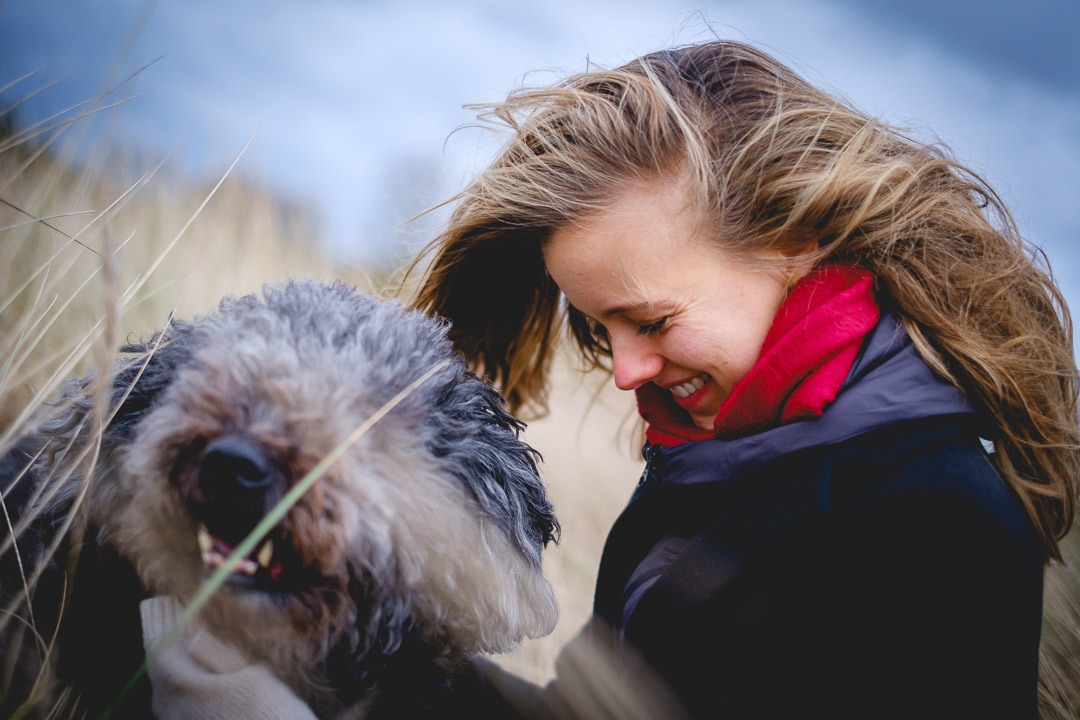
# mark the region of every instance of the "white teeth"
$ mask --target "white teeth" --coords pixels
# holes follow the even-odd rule
[[[217,568],[226,564],[227,557],[215,547],[215,542],[212,536],[205,526],[199,525],[197,532],[197,540],[200,550],[203,563],[209,568]],[[258,569],[258,565],[249,558],[242,558],[237,563],[233,571],[245,575],[254,576]],[[260,549],[257,558],[260,565],[268,568],[273,557],[273,544],[271,540],[267,540]]]
[[[273,555],[274,549],[272,540],[267,540],[263,545],[259,552],[258,551],[257,559],[260,565],[265,568],[269,568]]]
[[[202,525],[200,525],[197,532],[197,541],[204,558],[213,548],[213,540],[207,529]]]
[[[680,398],[686,398],[703,387],[709,378],[708,374],[703,373],[682,384],[671,387],[670,390],[674,395]]]
[[[240,560],[234,571],[249,576],[254,576],[257,570],[257,566],[255,562],[245,557],[244,559]]]

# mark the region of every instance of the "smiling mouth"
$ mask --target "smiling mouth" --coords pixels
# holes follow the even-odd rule
[[[668,388],[673,395],[678,398],[684,399],[692,395],[703,388],[710,379],[710,376],[706,373],[702,373],[697,376],[687,381]]]

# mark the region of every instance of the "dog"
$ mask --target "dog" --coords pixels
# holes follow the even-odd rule
[[[232,570],[198,610],[197,619],[218,639],[270,670],[320,717],[407,716],[439,696],[457,664],[476,654],[501,653],[554,629],[556,600],[542,572],[541,551],[558,537],[559,525],[538,471],[539,455],[519,437],[524,425],[504,410],[503,398],[493,386],[469,372],[447,337],[447,323],[390,300],[379,300],[343,284],[301,279],[263,287],[262,296],[225,297],[214,311],[189,321],[174,320],[147,342],[125,345],[108,378],[90,374],[65,383],[52,415],[0,459],[4,530],[0,532],[0,656],[0,715],[148,717],[153,697],[145,672],[139,606],[146,598],[165,597],[192,604],[212,575]],[[293,492],[300,494],[268,531],[258,528]],[[256,543],[247,556],[231,558],[242,542]]]

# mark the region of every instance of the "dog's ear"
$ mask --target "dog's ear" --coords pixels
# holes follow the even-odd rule
[[[120,349],[121,356],[116,362],[107,396],[109,403],[105,411],[108,422],[105,431],[105,439],[122,439],[127,437],[153,404],[154,400],[173,380],[178,367],[190,361],[194,351],[192,326],[182,322],[173,322],[166,330],[156,333],[149,341],[124,344]],[[98,394],[95,384],[100,380],[92,373],[67,382],[61,390],[60,397],[56,404],[61,410],[38,429],[47,437],[72,439],[84,431]]]
[[[76,556],[79,585],[101,589],[111,602],[120,602],[129,591],[128,586],[115,584],[118,577],[128,581],[130,568],[110,553],[80,552],[97,544],[92,530],[80,532],[78,545],[58,536],[59,528],[87,529],[72,512],[92,460],[95,474],[111,466],[116,448],[123,444],[158,396],[170,383],[178,366],[192,358],[191,333],[187,324],[173,324],[147,342],[124,344],[105,381],[97,371],[66,381],[46,410],[48,415],[22,436],[18,444],[0,458],[0,491],[7,524],[0,532],[0,606],[11,612],[0,618],[0,654],[8,664],[8,677],[0,679],[0,716],[17,705],[22,688],[40,689],[49,672],[42,669],[39,643],[61,642],[57,632],[82,634],[85,623],[72,619],[86,607],[68,604]],[[81,673],[77,650],[63,655],[64,666]],[[32,595],[8,580],[34,578]],[[94,417],[112,418],[99,437],[95,435]],[[103,627],[115,630],[114,624],[95,616],[91,622],[104,621]],[[100,453],[91,452],[100,439]]]
[[[541,455],[520,438],[525,425],[505,410],[503,398],[493,386],[464,369],[458,381],[446,387],[441,403],[453,421],[444,425],[435,452],[449,462],[453,471],[470,490],[487,514],[502,521],[523,554],[539,569],[542,550],[551,542],[558,542],[560,527],[537,467]]]
[[[179,368],[191,362],[196,346],[194,327],[186,322],[173,321],[166,330],[155,334],[149,342],[131,343],[121,346],[121,352],[126,355],[112,383],[112,406],[115,412],[109,424],[111,432],[126,433],[141,420],[156,399],[174,380]]]
[[[458,598],[446,601],[450,609],[432,613],[442,618],[448,633],[468,652],[508,652],[525,638],[543,636],[554,628],[558,614],[555,596],[542,571],[542,551],[547,544],[558,541],[560,527],[538,470],[539,454],[520,438],[524,425],[504,409],[502,396],[487,382],[466,371],[463,363],[446,375],[429,418],[429,447],[444,471],[456,477],[478,505],[473,521],[478,524],[481,544],[440,570],[455,576],[448,593],[459,593],[469,587],[469,603]]]

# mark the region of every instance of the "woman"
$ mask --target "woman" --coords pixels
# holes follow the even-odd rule
[[[640,486],[608,537],[598,575],[594,626],[611,629],[615,659],[638,655],[690,715],[716,717],[1035,717],[1043,571],[1072,521],[1078,471],[1077,378],[1069,313],[1040,256],[1026,246],[997,194],[938,148],[918,143],[841,103],[752,46],[722,40],[648,55],[619,68],[578,74],[548,89],[520,91],[491,110],[513,133],[501,154],[461,195],[446,230],[435,239],[415,304],[452,320],[452,337],[477,369],[498,383],[514,410],[544,409],[551,358],[563,322],[591,366],[610,370],[618,388],[634,391],[646,429],[646,470]],[[540,716],[588,715],[565,689],[573,679],[563,672],[544,693],[487,669],[516,712]]]

